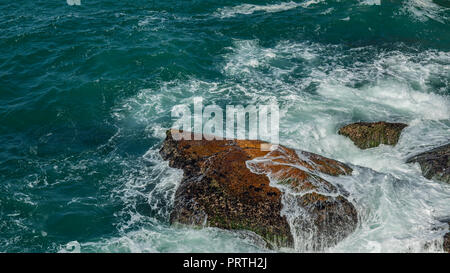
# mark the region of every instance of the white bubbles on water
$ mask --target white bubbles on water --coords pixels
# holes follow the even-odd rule
[[[220,18],[226,18],[233,17],[239,15],[247,15],[252,14],[256,12],[262,12],[271,13],[284,11],[294,9],[301,5],[300,4],[292,1],[288,2],[283,2],[275,4],[262,5],[248,4],[243,4],[231,7],[219,8],[213,15]]]
[[[61,246],[59,252],[100,252],[125,253],[129,252],[136,253],[146,253],[167,252],[171,253],[184,252],[190,253],[231,252],[269,252],[270,250],[264,248],[263,243],[257,235],[244,232],[234,232],[213,228],[196,229],[187,227],[180,228],[174,228],[166,226],[159,226],[149,227],[148,226],[128,232],[118,237],[106,238],[93,242],[80,243],[76,242],[70,242],[66,245]]]
[[[360,218],[359,228],[343,241],[327,251],[335,252],[442,252],[442,237],[448,229],[447,224],[440,221],[449,211],[450,197],[449,193],[450,187],[443,183],[428,181],[424,178],[406,173],[392,175],[373,171],[369,169],[354,166],[353,176],[329,178],[334,182],[342,184],[351,194]]]
[[[370,111],[371,119],[383,119],[388,114],[396,115],[400,118],[410,120],[416,118],[437,120],[446,119],[450,116],[450,101],[445,97],[436,94],[417,91],[413,90],[408,85],[391,81],[382,81],[375,85],[371,85],[358,89],[331,83],[322,83],[318,90],[319,94],[347,109],[353,109],[361,112],[366,111]]]
[[[315,6],[313,5],[323,2],[323,0],[308,0],[301,3],[301,5],[302,7],[307,8],[311,6]]]
[[[423,21],[433,20],[443,24],[449,19],[447,11],[450,10],[450,8],[439,5],[432,0],[411,0],[407,1],[402,1],[403,6],[401,12],[408,14],[419,21],[425,22]]]
[[[365,5],[381,5],[381,0],[364,0],[360,1],[360,4]]]
[[[81,0],[68,0],[66,1],[68,5],[72,6],[77,5],[77,6],[81,5]]]
[[[81,249],[80,243],[77,241],[71,241],[64,246],[60,247],[59,253],[80,253]]]

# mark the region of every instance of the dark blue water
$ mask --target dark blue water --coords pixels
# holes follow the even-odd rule
[[[202,96],[205,104],[252,104],[277,102],[282,110],[280,138],[283,145],[323,154],[350,163],[374,169],[362,169],[349,181],[341,182],[351,193],[361,218],[357,231],[345,241],[329,251],[443,251],[439,248],[425,248],[426,242],[439,241],[444,230],[437,228],[440,218],[450,216],[450,189],[448,185],[424,179],[418,167],[404,164],[404,159],[410,155],[447,142],[450,134],[450,2],[445,0],[379,1],[238,1],[186,0],[146,1],[112,1],[82,0],[80,5],[70,5],[73,1],[0,1],[0,160],[0,252],[105,251],[109,252],[140,251],[158,252],[265,251],[251,236],[211,228],[201,229],[171,227],[168,220],[174,191],[183,174],[168,167],[158,154],[166,129],[172,126],[170,111],[176,104],[191,104],[193,97]],[[410,123],[397,146],[360,151],[347,139],[336,134],[337,128],[346,122],[385,120]]]

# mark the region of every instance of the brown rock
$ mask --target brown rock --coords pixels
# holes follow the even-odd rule
[[[390,123],[382,121],[378,122],[359,122],[347,125],[341,128],[338,132],[340,134],[349,137],[355,144],[357,146],[362,149],[365,149],[379,146],[381,144],[392,145],[396,145],[399,139],[401,132],[408,125],[401,123]]]
[[[444,251],[450,253],[450,232],[448,233],[446,233],[444,237],[444,241],[443,245]]]
[[[304,152],[297,153],[293,150],[281,146],[269,152],[261,150],[261,146],[271,144],[257,140],[185,140],[177,141],[173,139],[172,132],[168,131],[160,153],[164,159],[169,160],[169,166],[184,169],[184,176],[176,193],[174,207],[171,217],[171,222],[199,226],[212,226],[227,229],[235,229],[250,230],[261,236],[272,246],[293,246],[300,231],[312,233],[310,250],[316,250],[333,245],[344,238],[355,229],[357,222],[357,214],[353,205],[341,195],[339,189],[319,176],[320,172],[330,175],[343,175],[352,173],[352,169],[344,164],[315,154]],[[301,210],[304,218],[299,222],[299,218],[282,215],[283,204],[288,198],[295,200],[295,205]],[[286,192],[302,193],[295,195]],[[280,186],[274,187],[273,183]]]
[[[444,237],[443,247],[444,251],[450,253],[450,232],[449,232],[445,234]],[[450,228],[450,221],[448,224]]]

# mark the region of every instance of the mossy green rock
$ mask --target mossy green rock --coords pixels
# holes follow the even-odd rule
[[[400,137],[402,130],[408,125],[403,123],[392,123],[380,121],[381,122],[359,122],[350,124],[345,126],[340,129],[338,133],[345,136],[349,137],[360,149],[364,149],[376,147],[381,144],[392,145],[396,145]]]

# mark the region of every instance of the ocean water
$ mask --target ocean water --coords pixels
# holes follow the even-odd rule
[[[448,142],[450,136],[450,2],[446,0],[355,0],[341,1],[307,0],[244,1],[182,0],[148,1],[82,0],[25,0],[21,1],[0,1],[0,163],[0,252],[223,252],[308,251],[303,248],[271,250],[264,249],[260,241],[245,232],[233,232],[212,228],[171,227],[168,220],[176,188],[183,172],[168,167],[158,154],[167,129],[173,124],[169,111],[175,105],[192,103],[193,97],[202,96],[205,104],[236,105],[278,103],[280,107],[280,143],[286,146],[317,153],[351,164],[355,170],[352,177],[329,178],[330,182],[343,185],[360,214],[357,230],[343,241],[324,252],[442,252],[442,237],[449,227],[442,221],[450,218],[450,185],[422,178],[418,165],[404,163],[407,157]],[[340,125],[361,120],[368,121],[384,120],[409,123],[397,145],[359,151],[350,140],[336,134]]]

